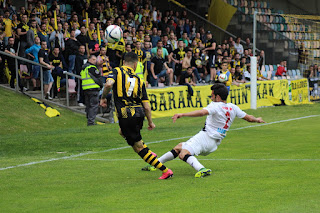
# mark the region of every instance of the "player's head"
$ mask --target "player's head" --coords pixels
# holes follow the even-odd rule
[[[136,70],[138,60],[138,56],[133,52],[129,52],[125,54],[124,58],[124,62],[123,62],[125,66],[131,67],[134,70]]]
[[[226,86],[224,84],[220,83],[217,83],[213,84],[211,88],[212,92],[212,95],[211,100],[215,102],[223,102],[227,100],[228,94],[228,90]]]

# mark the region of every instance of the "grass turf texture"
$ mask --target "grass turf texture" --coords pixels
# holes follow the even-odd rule
[[[0,111],[0,168],[37,161],[91,152],[95,153],[67,159],[14,168],[0,171],[0,204],[2,212],[160,212],[164,211],[175,212],[319,212],[320,204],[319,187],[320,166],[319,139],[320,117],[315,117],[269,125],[230,131],[216,152],[204,157],[199,157],[201,163],[213,170],[213,175],[198,179],[194,178],[195,171],[187,164],[177,159],[165,164],[174,171],[174,179],[159,181],[160,172],[144,172],[139,169],[146,165],[130,148],[102,152],[106,150],[128,146],[118,134],[118,124],[87,127],[85,117],[57,107],[61,113],[60,117],[48,118],[40,107],[29,98],[4,90],[0,88],[0,100],[2,104]],[[146,123],[142,132],[145,143],[195,135],[202,128],[206,118],[181,118],[173,125],[170,118],[155,119],[156,129],[148,132]],[[257,116],[261,116],[268,122],[320,114],[320,104],[266,108],[246,112]],[[168,151],[178,143],[187,139],[179,139],[149,144],[149,148],[160,155]],[[237,118],[231,129],[253,125]],[[278,159],[314,159],[314,161],[291,161]]]

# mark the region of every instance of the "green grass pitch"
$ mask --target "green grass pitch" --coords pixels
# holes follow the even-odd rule
[[[268,125],[251,124],[239,119],[234,122],[229,133],[215,152],[207,156],[199,157],[200,162],[213,171],[213,175],[203,178],[194,178],[195,171],[187,164],[178,159],[165,163],[174,173],[174,178],[167,180],[158,180],[161,172],[144,172],[140,169],[146,165],[118,134],[118,125],[114,124],[86,127],[86,117],[57,107],[61,113],[61,117],[49,118],[44,114],[44,110],[27,97],[1,89],[0,90],[0,212],[138,212],[269,212],[320,212],[320,104],[264,108],[256,110],[246,110],[247,113],[263,117]],[[170,118],[153,119],[157,127],[152,131],[148,131],[145,125],[142,131],[143,139],[151,150],[161,155],[170,150],[178,143],[197,133],[203,126],[205,118],[181,118],[174,125]]]

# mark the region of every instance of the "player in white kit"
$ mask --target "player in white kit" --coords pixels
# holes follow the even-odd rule
[[[231,103],[226,103],[228,92],[227,88],[224,84],[216,83],[211,88],[212,92],[211,103],[206,107],[201,110],[191,111],[193,112],[175,114],[172,118],[174,123],[178,119],[185,116],[192,117],[196,117],[207,116],[205,126],[201,131],[186,142],[180,143],[171,150],[160,157],[159,160],[162,163],[172,160],[179,156],[179,158],[193,167],[197,172],[194,177],[203,177],[211,174],[211,170],[206,168],[199,162],[195,156],[202,155],[208,155],[216,150],[225,136],[236,116],[250,122],[265,123],[261,117],[257,118],[244,112],[237,106]],[[152,167],[146,167],[142,169],[152,171]]]

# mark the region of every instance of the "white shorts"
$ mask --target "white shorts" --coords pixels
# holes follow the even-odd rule
[[[207,155],[217,150],[218,146],[221,142],[221,139],[216,139],[209,137],[209,136],[206,131],[200,131],[200,132],[191,138],[186,142],[183,142],[182,145],[182,149],[184,149],[188,150],[191,154],[192,155],[197,155],[195,156],[202,155]]]

